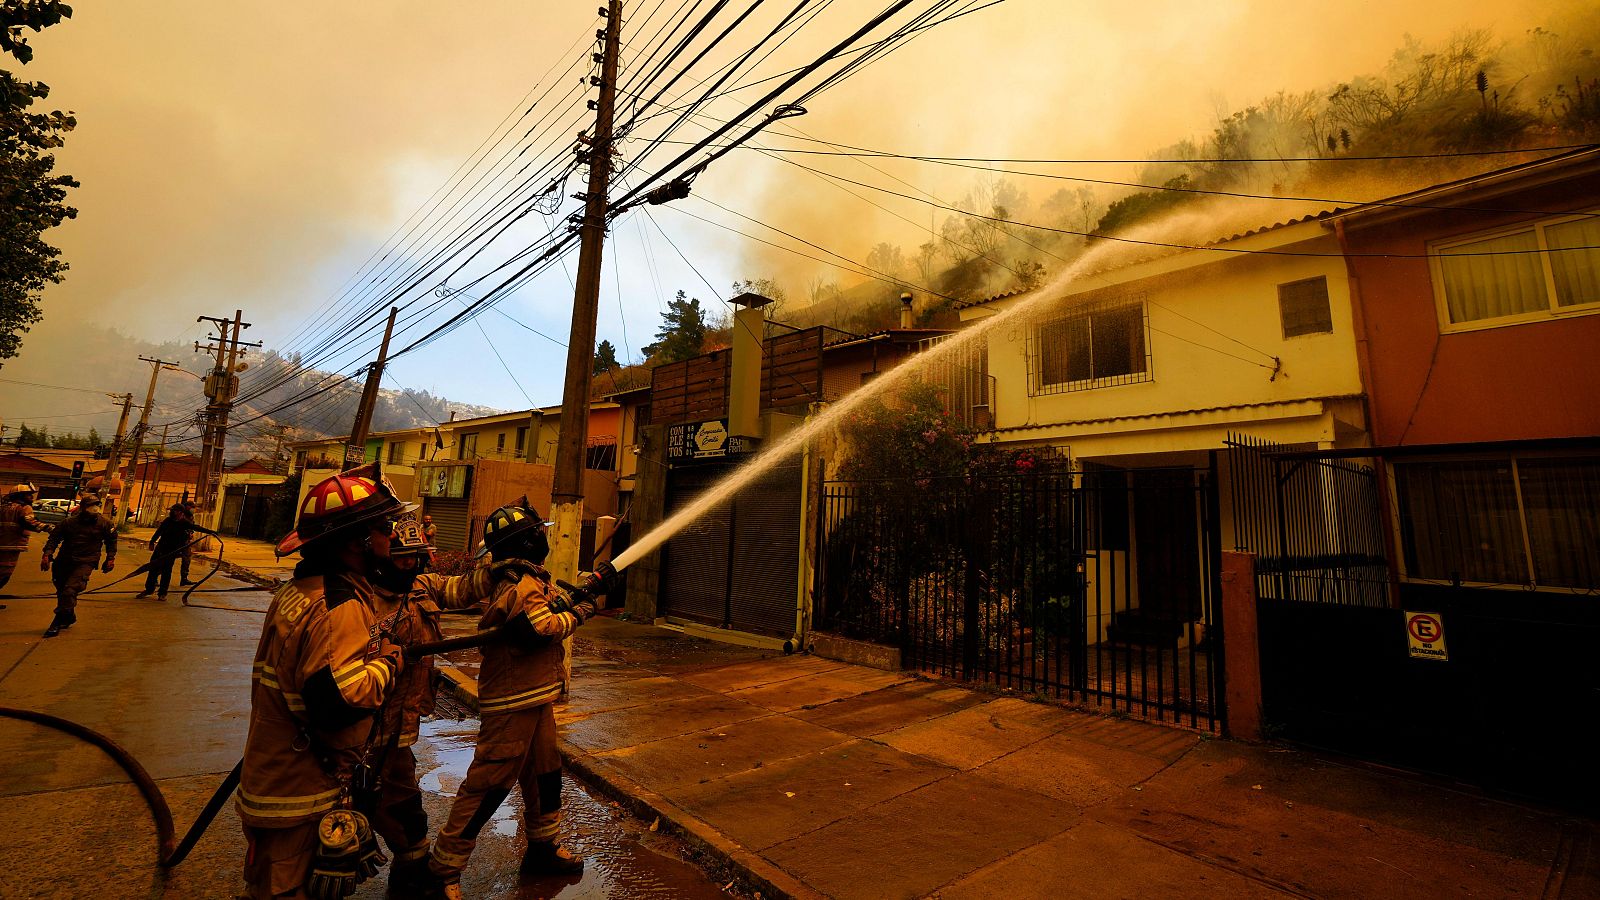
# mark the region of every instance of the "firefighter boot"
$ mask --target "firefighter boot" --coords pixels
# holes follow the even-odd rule
[[[521,874],[529,876],[573,875],[583,872],[584,860],[553,841],[529,842],[522,859],[520,870]]]
[[[387,888],[387,896],[398,900],[430,896],[437,893],[428,869],[427,857],[423,857],[415,860],[397,861],[391,865]]]
[[[61,617],[57,616],[52,621],[42,636],[48,638],[52,638],[58,636],[63,626]]]

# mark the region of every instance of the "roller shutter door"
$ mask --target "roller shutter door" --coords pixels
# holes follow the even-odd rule
[[[787,637],[793,634],[795,620],[799,542],[800,469],[798,464],[776,468],[745,488],[733,503],[723,503],[665,543],[659,599],[662,615],[742,631]],[[665,514],[670,516],[730,472],[730,466],[679,468],[670,473]]]
[[[740,492],[735,504],[734,521],[732,590],[729,606],[730,626],[736,630],[790,637],[794,632],[796,618],[798,558],[800,533],[800,470],[798,465],[777,467]]]
[[[726,624],[727,585],[731,504],[723,503],[681,531],[662,547],[662,570],[658,599],[662,614],[717,626]],[[727,471],[726,467],[676,469],[669,474],[666,508],[668,518],[689,503]]]
[[[422,513],[430,517],[437,530],[435,546],[440,550],[453,551],[461,551],[469,548],[469,520],[468,508],[469,500],[465,498],[456,499],[424,497]]]

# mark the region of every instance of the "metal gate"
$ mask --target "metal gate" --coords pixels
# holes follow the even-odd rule
[[[900,648],[906,666],[1215,731],[1221,719],[1221,632],[1215,604],[1217,578],[1215,473],[1207,469],[1121,469],[1091,466],[1087,472],[1039,471],[942,479],[825,483],[817,586],[818,628]]]
[[[678,533],[663,546],[659,602],[662,615],[742,631],[786,637],[793,635],[796,623],[801,487],[799,465],[777,466],[740,491],[732,501],[722,503]],[[670,517],[731,471],[726,465],[675,468],[669,476],[665,514]]]
[[[1600,639],[1600,611],[1588,596],[1547,592],[1476,589],[1460,585],[1390,582],[1378,469],[1233,435],[1229,450],[1235,536],[1238,549],[1257,553],[1258,629],[1264,718],[1270,733],[1289,740],[1573,805],[1600,808],[1600,782],[1593,777],[1588,730],[1600,712],[1600,684],[1588,648]],[[1407,611],[1436,614],[1443,619],[1448,659],[1413,658],[1408,651]]]
[[[470,549],[476,542],[470,532],[469,500],[464,498],[459,499],[424,497],[421,513],[430,517],[437,530],[435,546],[440,550],[459,551]]]

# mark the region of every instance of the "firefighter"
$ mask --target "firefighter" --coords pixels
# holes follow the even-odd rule
[[[194,541],[195,526],[185,505],[178,503],[169,508],[169,516],[159,524],[148,543],[152,556],[149,563],[143,590],[135,598],[142,599],[159,590],[158,599],[165,601],[170,586],[172,571],[179,555]]]
[[[28,549],[29,532],[49,532],[51,528],[35,519],[32,513],[32,506],[38,490],[30,483],[15,484],[0,502],[0,588],[4,588],[13,573],[20,555]],[[6,608],[4,604],[0,604],[0,609]]]
[[[95,495],[87,495],[80,499],[76,512],[52,530],[43,550],[40,569],[50,571],[57,595],[57,604],[52,622],[43,635],[51,639],[76,622],[75,609],[78,595],[84,590],[96,566],[107,574],[114,569],[117,550],[117,533],[110,519],[100,513],[101,502]],[[102,546],[105,552],[103,565],[100,560]],[[58,548],[62,551],[59,559],[54,557]]]
[[[481,830],[514,786],[521,786],[527,847],[520,866],[524,875],[575,874],[582,871],[583,860],[558,844],[562,778],[553,703],[563,688],[565,650],[562,642],[597,610],[591,595],[604,591],[604,580],[591,580],[590,587],[568,596],[552,587],[549,573],[538,568],[498,594],[480,619],[479,630],[502,626],[512,630],[512,640],[485,645],[479,683],[480,730],[474,758],[429,854],[433,896],[460,898],[459,879]],[[523,500],[496,510],[485,523],[484,548],[498,566],[514,559],[541,564],[549,552],[546,522]]]
[[[378,714],[398,688],[403,670],[402,648],[393,640],[411,582],[389,556],[396,517],[415,506],[401,502],[375,465],[332,476],[312,488],[301,505],[297,527],[277,547],[278,557],[301,554],[292,579],[276,592],[270,604],[254,663],[251,716],[236,806],[249,844],[243,872],[251,898],[341,897],[385,862],[366,814],[350,807],[382,790],[374,765]]]
[[[386,706],[378,745],[380,784],[372,825],[385,841],[394,860],[389,879],[390,895],[411,897],[424,890],[427,881],[428,823],[418,784],[413,746],[418,737],[421,718],[432,713],[436,697],[430,656],[408,664],[394,687],[396,694]],[[389,560],[372,579],[380,594],[401,599],[393,639],[403,647],[442,640],[438,619],[442,609],[462,609],[490,599],[494,591],[505,583],[486,566],[467,576],[448,577],[427,572],[434,549],[423,525],[407,515],[398,521],[391,539]],[[509,565],[505,570],[515,581],[521,571],[533,571],[532,565],[523,568]]]

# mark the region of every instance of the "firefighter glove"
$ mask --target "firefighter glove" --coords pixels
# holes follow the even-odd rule
[[[340,900],[354,893],[357,886],[366,877],[362,874],[363,832],[370,836],[370,825],[365,816],[352,810],[336,809],[323,816],[317,827],[318,842],[313,859],[306,893],[315,900]]]
[[[400,645],[393,643],[386,635],[379,638],[378,652],[374,658],[386,660],[390,663],[394,675],[398,675],[403,668],[404,656],[404,650]]]
[[[368,819],[359,813],[355,813],[358,819],[358,880],[365,880],[374,876],[388,860],[381,850],[377,836],[371,827]]]

